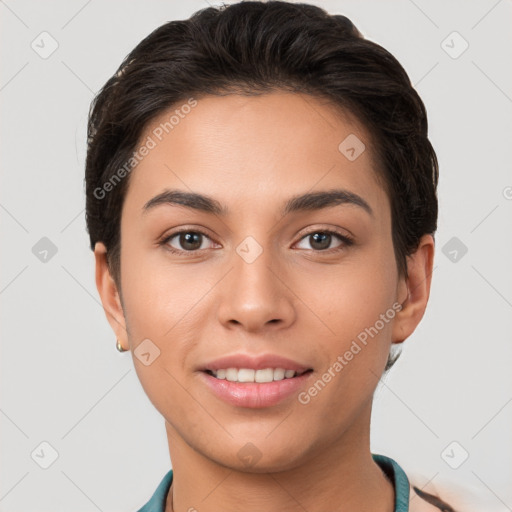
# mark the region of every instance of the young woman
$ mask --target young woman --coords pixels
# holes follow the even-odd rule
[[[86,169],[87,224],[96,260],[96,284],[120,351],[131,350],[138,377],[151,402],[164,417],[172,466],[141,512],[230,511],[451,511],[453,505],[414,486],[394,459],[370,452],[370,421],[373,395],[380,377],[396,360],[395,348],[410,336],[422,318],[429,298],[437,216],[438,161],[428,138],[426,109],[398,61],[382,47],[364,39],[346,16],[332,15],[312,5],[270,1],[238,3],[199,11],[188,20],[168,22],[144,39],[129,55],[99,93],[91,108]]]

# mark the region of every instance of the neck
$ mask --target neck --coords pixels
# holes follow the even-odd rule
[[[294,512],[305,509],[309,512],[368,510],[379,512],[394,512],[394,487],[373,459],[369,447],[369,416],[366,429],[356,425],[334,444],[302,460],[292,468],[282,471],[259,473],[243,471],[219,464],[190,447],[170,424],[166,422],[166,427],[173,466],[173,483],[168,494],[165,512],[212,512],[220,510],[231,512],[240,511],[240,503],[243,503],[244,512]]]

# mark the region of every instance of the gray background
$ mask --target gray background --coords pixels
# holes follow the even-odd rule
[[[83,183],[86,121],[90,101],[125,56],[145,36],[169,19],[184,19],[210,2],[81,0],[48,2],[2,0],[0,40],[1,166],[0,211],[2,250],[0,285],[1,317],[1,511],[106,511],[135,510],[147,500],[170,466],[164,423],[143,392],[128,353],[118,354],[95,287],[93,258],[85,228]],[[346,13],[367,37],[381,44],[400,59],[428,108],[431,138],[440,160],[440,214],[432,292],[426,316],[413,336],[406,341],[401,359],[379,386],[373,420],[372,451],[393,456],[407,471],[423,473],[424,482],[450,480],[477,487],[489,501],[504,510],[512,510],[512,433],[511,310],[512,305],[511,238],[512,179],[511,172],[511,1],[447,1],[405,0],[401,1],[314,1],[332,13]],[[52,449],[59,456],[46,470],[40,466],[51,462]],[[54,40],[59,46],[50,56],[40,54],[50,50]]]

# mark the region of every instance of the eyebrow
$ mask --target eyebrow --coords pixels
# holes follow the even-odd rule
[[[291,197],[285,204],[280,213],[283,216],[293,213],[305,211],[319,210],[342,204],[357,205],[373,217],[373,211],[369,204],[360,196],[352,192],[341,189],[335,189],[333,190],[311,192]],[[193,192],[167,189],[149,200],[143,207],[143,214],[160,205],[180,205],[192,209],[224,217],[230,213],[228,208],[209,196]]]

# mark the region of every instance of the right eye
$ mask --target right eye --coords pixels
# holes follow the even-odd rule
[[[194,253],[200,250],[204,250],[203,243],[205,238],[210,239],[206,233],[198,230],[182,229],[171,234],[159,243],[164,246],[173,253],[181,255],[186,255],[183,253]],[[181,247],[177,247],[170,242],[176,239],[174,243]]]

